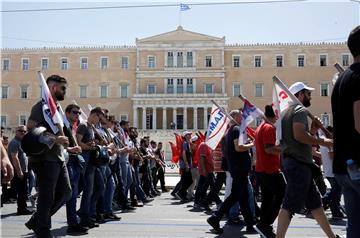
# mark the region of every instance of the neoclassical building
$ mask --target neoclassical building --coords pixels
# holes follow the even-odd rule
[[[337,70],[332,65],[338,61],[344,68],[352,64],[352,58],[345,43],[254,44],[244,45],[237,44],[233,45],[226,44],[225,37],[216,37],[186,30],[179,26],[176,30],[136,40],[135,46],[124,46],[41,48],[1,49],[2,72],[1,91],[1,125],[7,128],[12,128],[19,124],[25,123],[29,115],[31,106],[40,98],[40,87],[35,73],[41,69],[45,77],[57,73],[68,80],[67,99],[61,103],[63,107],[74,101],[87,111],[88,105],[108,108],[117,119],[128,119],[141,130],[163,130],[172,128],[196,130],[206,128],[212,105],[212,99],[228,110],[241,107],[242,103],[237,96],[241,93],[261,109],[272,101],[272,76],[276,75],[289,86],[295,81],[302,81],[317,89],[312,95],[311,111],[322,119],[326,124],[331,123],[330,97],[332,88],[332,79]]]

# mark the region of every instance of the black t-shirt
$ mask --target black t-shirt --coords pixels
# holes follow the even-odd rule
[[[358,148],[360,141],[360,134],[355,129],[353,107],[354,102],[360,100],[360,62],[352,65],[343,73],[339,77],[333,89],[331,101],[333,117],[334,135],[334,149],[333,172],[339,174],[346,174],[346,160],[353,159],[360,166],[360,154]]]
[[[235,126],[233,125],[228,131],[226,135],[227,149],[227,160],[228,170],[233,178],[239,176],[243,175],[247,175],[251,168],[251,158],[249,154],[249,151],[239,152],[235,150],[234,140],[238,139],[239,137],[240,130],[239,126]]]
[[[85,144],[94,140],[95,138],[94,132],[92,128],[89,124],[85,123],[87,124],[80,123],[78,127],[76,133],[83,136],[81,142],[85,143]]]

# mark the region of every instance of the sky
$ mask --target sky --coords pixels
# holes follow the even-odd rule
[[[286,43],[303,42],[325,42],[329,41],[342,42],[346,41],[348,34],[355,26],[360,24],[359,10],[360,4],[357,0],[319,1],[302,1],[298,0],[282,2],[264,0],[260,2],[256,0],[241,1],[237,0],[212,0],[182,1],[191,8],[186,11],[180,11],[180,1],[164,0],[152,1],[138,0],[126,1],[98,2],[90,0],[84,2],[63,0],[65,1],[39,1],[35,2],[27,1],[1,1],[1,48],[62,47],[101,46],[106,45],[111,46],[136,45],[136,38],[143,38],[175,30],[180,25],[187,30],[217,37],[225,36],[226,44]],[[115,6],[119,7],[132,6],[125,8],[59,11],[13,12],[4,12],[10,10],[94,7],[108,7]],[[174,6],[153,7],[149,6],[158,4]],[[203,3],[212,3],[207,6]]]

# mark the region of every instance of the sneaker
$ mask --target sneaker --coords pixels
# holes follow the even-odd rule
[[[119,217],[112,213],[107,213],[109,214],[104,214],[103,216],[105,220],[113,221],[117,221],[121,220],[121,217]]]
[[[195,209],[196,209],[200,210],[201,208],[201,206],[199,204],[195,203],[193,205],[194,210]]]
[[[88,227],[90,229],[97,227],[99,227],[99,223],[93,222],[89,220],[89,221],[82,222],[81,221],[79,225],[83,227]]]
[[[257,224],[254,228],[257,232],[258,233],[262,236],[260,237],[267,238],[275,238],[276,236],[276,235],[273,231],[273,230],[271,226],[267,226],[267,227],[260,225],[262,224]]]
[[[210,205],[204,204],[200,204],[200,207],[205,210],[208,211],[212,211],[212,209],[208,206]]]
[[[188,202],[189,200],[185,197],[187,196],[183,196],[178,193],[175,194],[177,198],[181,200],[181,202]]]
[[[229,219],[227,220],[226,224],[232,226],[238,225],[240,226],[244,226],[246,225],[245,221],[241,219],[238,217],[237,218]]]
[[[88,234],[88,228],[80,226],[78,223],[77,225],[73,226],[68,226],[67,231],[68,234]]]
[[[25,223],[25,226],[30,230],[31,230],[35,231],[36,227],[36,225],[34,217],[32,216],[29,220],[29,221]]]
[[[257,232],[252,225],[250,225],[246,227],[246,234],[257,234]]]
[[[147,203],[154,201],[154,198],[147,197],[142,201],[144,204]]]
[[[122,207],[122,210],[132,211],[137,209],[136,208],[132,206],[128,205],[126,205]]]
[[[214,216],[213,215],[211,216],[207,219],[208,224],[210,224],[216,233],[221,234],[219,233],[223,233],[223,229],[221,227],[220,229],[219,219],[218,219]]]
[[[17,215],[29,215],[33,214],[33,211],[32,211],[25,209],[23,210],[19,210],[17,211]]]
[[[31,207],[35,208],[36,204],[36,198],[32,195],[31,194],[28,198],[31,204]]]

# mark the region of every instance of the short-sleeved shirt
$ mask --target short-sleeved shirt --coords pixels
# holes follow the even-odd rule
[[[78,127],[76,133],[82,136],[81,142],[85,143],[85,144],[90,142],[93,141],[94,141],[95,137],[94,132],[90,124],[80,123]]]
[[[189,166],[191,168],[192,155],[191,154],[190,145],[186,140],[182,145],[182,150],[179,162],[179,165],[180,169],[184,169],[186,168],[185,165],[184,159],[186,159]],[[187,158],[183,158],[182,153],[183,155],[183,151],[185,151],[186,157]]]
[[[21,141],[19,140],[16,137],[12,140],[11,140],[8,146],[8,149],[9,157],[11,157],[11,162],[12,160],[12,154],[16,154],[17,153],[20,165],[22,172],[28,172],[28,159],[26,155],[23,151],[21,147]]]
[[[294,158],[302,162],[310,164],[313,163],[312,158],[312,146],[307,144],[302,143],[298,141],[294,138],[293,129],[293,123],[301,123],[305,125],[305,130],[309,133],[309,128],[307,116],[308,112],[303,105],[291,105],[285,112],[282,121],[282,135],[281,146],[282,154],[287,157]]]
[[[235,140],[239,138],[240,130],[239,126],[235,126],[233,125],[228,131],[226,135],[227,139],[226,137],[227,149],[226,147],[227,154],[226,159],[227,157],[227,162],[228,170],[233,178],[240,176],[247,175],[249,172],[251,168],[251,159],[248,149],[247,151],[239,152],[235,150],[235,146],[234,141]]]
[[[63,151],[64,149],[62,145],[54,144],[52,148],[50,150],[46,151],[40,155],[34,156],[29,157],[29,161],[36,162],[40,162],[41,160],[46,161],[54,161],[52,162],[61,161],[65,161],[64,157],[63,156]],[[36,126],[38,127],[42,126],[46,128],[48,133],[53,134],[53,132],[43,116],[42,106],[42,102],[40,100],[39,102],[35,104],[32,108],[31,113],[29,117],[29,120],[36,122]]]
[[[212,158],[213,153],[212,152],[211,148],[208,147],[205,142],[201,142],[201,143],[199,146],[199,159],[200,159],[205,156],[204,167],[205,165],[204,169],[201,162],[198,163],[198,167],[200,175],[205,175],[205,171],[209,173],[215,172],[214,171],[214,164]]]
[[[264,122],[256,129],[255,136],[256,159],[256,166],[255,168],[256,172],[261,172],[269,174],[275,173],[280,171],[280,155],[270,154],[266,153],[265,149],[265,145],[275,145],[276,137],[276,128],[272,125],[266,122]]]
[[[333,89],[331,100],[333,119],[334,155],[333,166],[333,172],[336,174],[347,174],[346,160],[353,159],[360,167],[360,156],[359,149],[360,133],[356,131],[353,108],[354,102],[359,101],[360,99],[360,63],[354,63],[342,74],[339,77]]]

